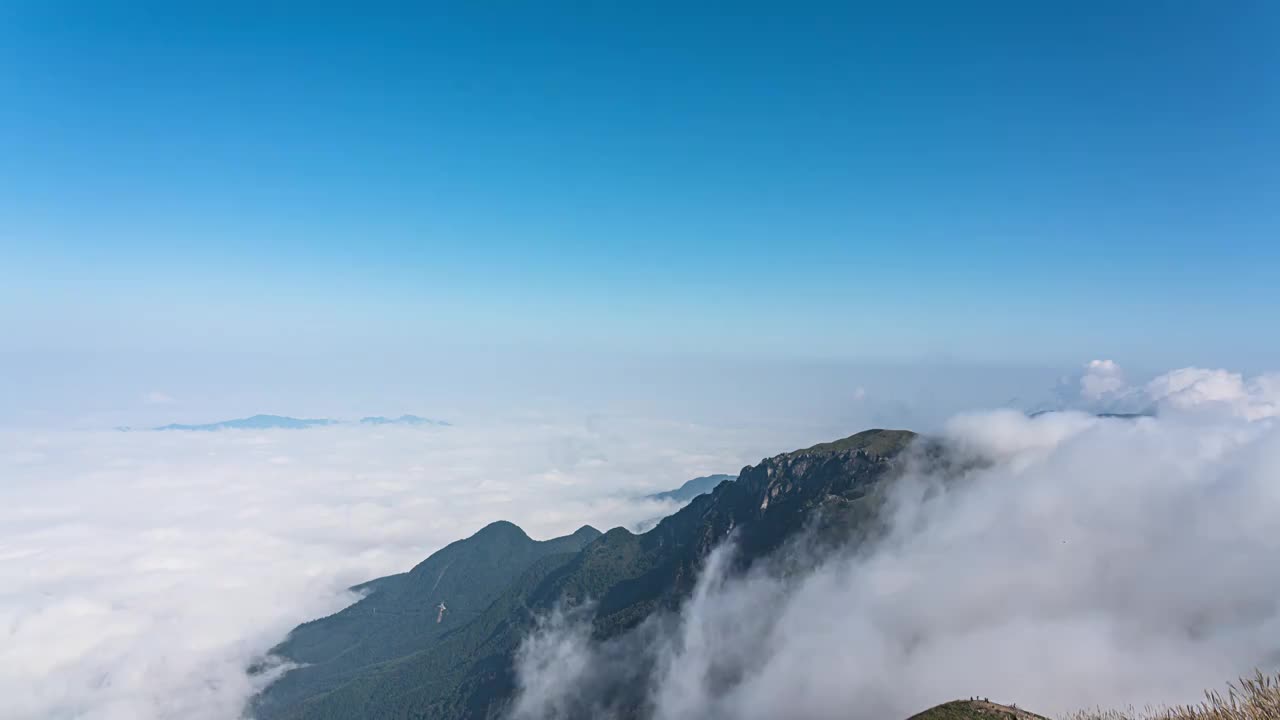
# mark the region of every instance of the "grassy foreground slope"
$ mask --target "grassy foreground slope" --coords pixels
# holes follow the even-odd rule
[[[1149,709],[1140,712],[1112,710],[1093,710],[1077,712],[1069,716],[1066,720],[1280,720],[1280,673],[1266,675],[1259,671],[1253,676],[1228,685],[1225,692],[1207,691],[1203,702],[1197,705]]]
[[[1228,685],[1225,692],[1206,691],[1205,700],[1197,705],[1151,708],[1138,712],[1131,710],[1089,710],[1076,712],[1066,716],[1065,720],[1280,720],[1280,673],[1269,675],[1258,672],[1253,676]],[[945,703],[913,716],[907,720],[1047,720],[1040,716],[1010,705],[1002,705],[982,700],[962,700]]]

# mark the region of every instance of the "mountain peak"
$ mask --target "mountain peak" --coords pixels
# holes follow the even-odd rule
[[[594,539],[602,535],[601,531],[589,525],[584,525],[573,533],[571,537],[585,539]]]
[[[503,520],[499,520],[491,523],[485,526],[473,535],[474,538],[487,537],[504,537],[517,538],[531,541],[531,539],[523,529],[511,522]]]

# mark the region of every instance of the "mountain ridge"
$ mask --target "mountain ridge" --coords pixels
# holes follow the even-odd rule
[[[335,420],[323,418],[304,419],[285,416],[265,414],[258,414],[247,417],[201,424],[184,424],[174,423],[154,428],[157,431],[213,431],[227,429],[299,429],[336,424]]]
[[[918,437],[912,432],[877,429],[769,458],[743,468],[736,481],[719,483],[711,493],[699,496],[643,534],[617,527],[591,538],[575,552],[547,554],[526,564],[484,608],[470,607],[396,576],[371,581],[374,593],[340,613],[299,627],[276,651],[290,661],[337,661],[331,674],[306,668],[288,673],[258,699],[254,708],[261,720],[336,720],[350,718],[489,718],[501,713],[515,692],[513,654],[538,617],[562,603],[594,602],[593,634],[603,639],[623,634],[657,611],[674,611],[691,593],[705,557],[733,532],[741,569],[765,558],[807,529],[823,542],[863,541],[883,529],[876,519],[889,485],[903,465],[904,452]],[[371,638],[390,644],[367,656],[350,655],[346,645],[339,653],[317,624],[327,621],[324,628],[359,644]],[[454,542],[404,575],[439,582],[447,570],[444,553],[459,544]],[[398,592],[418,608],[412,617],[370,620]],[[528,538],[517,526],[499,521],[472,536],[518,537]],[[450,608],[434,629],[422,610],[438,597]],[[326,656],[307,656],[307,644],[329,648]],[[422,642],[399,642],[419,636]]]
[[[465,539],[450,543],[406,572],[365,582],[352,588],[365,596],[360,601],[333,614],[298,626],[272,653],[304,666],[291,672],[273,685],[277,704],[305,695],[296,688],[326,689],[351,679],[359,670],[413,654],[476,615],[475,607],[487,607],[506,586],[507,576],[518,575],[534,563],[552,557],[563,561],[601,535],[599,531],[587,525],[566,536],[543,541],[532,540],[520,527],[506,521],[495,521]],[[270,705],[257,708],[269,713]]]

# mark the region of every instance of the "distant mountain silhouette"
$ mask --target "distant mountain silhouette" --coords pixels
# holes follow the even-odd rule
[[[205,424],[171,424],[155,428],[162,431],[172,430],[183,431],[211,431],[227,429],[301,429],[318,426],[337,424],[338,421],[327,419],[304,419],[275,415],[258,414],[250,417],[223,421]]]
[[[691,479],[677,489],[644,496],[648,499],[687,502],[696,497],[710,492],[722,482],[733,481],[736,476],[724,474],[718,474]]]
[[[1148,410],[1140,412],[1105,412],[1093,413],[1094,416],[1100,418],[1123,419],[1133,419],[1156,416],[1154,410]],[[1067,409],[1045,409],[1027,413],[1028,417],[1036,418],[1040,416],[1057,412],[1067,412]]]
[[[305,419],[277,415],[260,414],[249,417],[202,424],[171,424],[154,428],[158,431],[211,431],[231,429],[303,429],[315,427],[347,424],[347,421],[323,418]],[[397,418],[390,418],[379,416],[364,417],[358,423],[367,425],[451,426],[449,422],[425,418],[414,415],[405,414]],[[121,427],[117,430],[127,431],[132,428]]]
[[[360,423],[372,425],[432,425],[449,426],[451,423],[444,421],[429,419],[409,414],[405,414],[395,418],[389,418],[381,416],[374,416],[361,418]]]

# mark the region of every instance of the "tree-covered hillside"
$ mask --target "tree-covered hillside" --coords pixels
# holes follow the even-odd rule
[[[276,650],[279,656],[306,665],[285,675],[258,699],[253,710],[261,719],[323,720],[437,718],[445,720],[494,717],[503,710],[514,692],[513,654],[537,617],[561,602],[595,601],[595,634],[609,638],[632,628],[656,610],[675,608],[690,592],[705,556],[734,531],[740,563],[749,564],[768,555],[809,527],[819,539],[855,540],[877,532],[877,515],[887,487],[903,465],[903,452],[916,437],[905,431],[870,430],[836,442],[769,458],[742,471],[736,482],[720,483],[713,492],[702,496],[639,536],[619,527],[601,535],[587,527],[566,538],[536,544],[510,523],[497,523],[442,550],[408,573],[368,583],[369,596],[341,613],[300,627]],[[437,623],[439,602],[447,605],[443,621]]]

